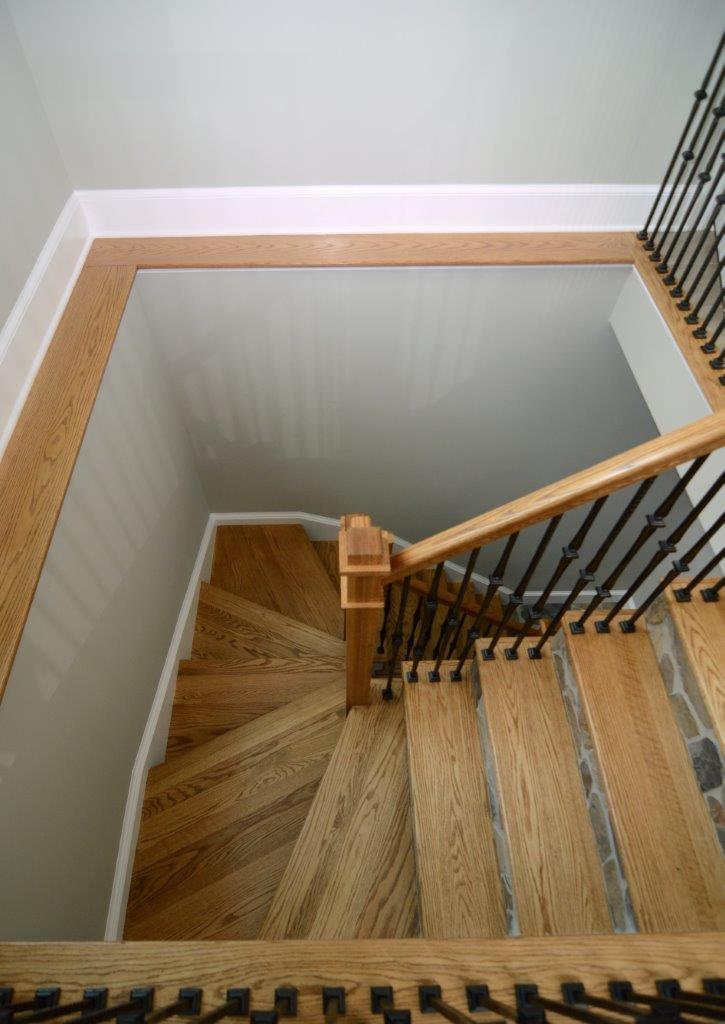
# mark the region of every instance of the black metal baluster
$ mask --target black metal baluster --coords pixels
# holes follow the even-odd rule
[[[480,1024],[480,1022],[443,1000],[440,985],[429,984],[431,985],[422,985],[418,987],[420,1012],[424,1014],[436,1012],[454,1024]],[[494,1022],[487,1022],[487,1024],[494,1024]]]
[[[647,609],[665,590],[677,577],[689,571],[689,563],[708,542],[711,538],[725,523],[725,512],[719,518],[681,558],[673,562],[672,568],[654,588],[647,598],[628,619],[619,624],[624,632],[633,632],[637,621]]]
[[[377,649],[377,654],[382,655],[385,653],[385,646],[387,635],[387,627],[391,603],[391,590],[392,584],[388,584],[385,588],[383,618],[380,631],[378,648]]]
[[[676,546],[703,510],[717,493],[725,481],[724,472],[700,500],[684,518],[675,530],[670,533],[666,540],[659,542],[658,549],[622,596],[610,610],[605,618],[596,622],[595,627],[598,633],[607,633],[613,619],[661,561],[676,550]],[[621,620],[620,627],[624,633],[635,631],[634,625],[629,625],[629,620]]]
[[[692,165],[686,181],[676,201],[668,223],[662,232],[656,246],[654,240],[645,243],[644,248],[650,252],[649,260],[657,264],[657,270],[661,273],[666,273],[669,260],[675,247],[680,240],[681,234],[706,185],[712,180],[712,170],[723,143],[723,133],[720,134],[717,145],[712,148],[704,170],[698,173],[699,166],[707,153],[718,126],[719,120],[725,111],[721,105],[713,110],[713,119],[701,149],[698,153],[693,154]],[[690,192],[696,174],[698,182],[691,196],[690,201],[681,220],[679,229],[673,232],[673,227],[683,203]],[[664,256],[662,254],[661,249],[669,235],[673,235]],[[716,172],[718,181],[721,172]]]
[[[725,318],[720,321],[718,326],[706,343],[700,346],[702,351],[709,354],[715,351],[718,338],[725,327]]]
[[[488,647],[482,653],[484,660],[493,660],[495,656],[494,649],[515,609],[521,605],[525,591],[562,517],[558,515],[549,520],[541,539],[528,566],[514,591],[509,597],[506,608]],[[510,657],[509,652],[505,651],[506,656]]]
[[[702,1006],[697,1009],[692,1008],[688,1011],[677,1001],[658,995],[637,992],[628,981],[614,981],[609,983],[610,994],[615,1002],[637,1004],[649,1007],[653,1016],[666,1016],[676,1024],[682,1012],[689,1012],[696,1016],[722,1021],[722,1010],[712,1007]]]
[[[443,659],[445,645],[451,632],[458,624],[458,615],[481,548],[476,548],[470,553],[462,581],[454,602],[441,627],[438,640],[432,656],[436,658],[433,670],[429,672],[429,682],[440,682],[440,666]]]
[[[700,87],[694,94],[695,101],[689,115],[665,173],[661,186],[648,215],[644,228],[638,233],[638,238],[643,241],[648,238],[649,225],[663,195],[676,162],[701,103],[708,98],[708,91],[710,79],[717,65],[723,46],[725,35],[723,35],[713,57]],[[712,93],[712,97],[717,92],[717,88]]]
[[[410,1024],[411,1015],[409,1010],[395,1009],[393,990],[391,986],[372,986],[371,991],[371,1013],[376,1014],[382,1013],[384,1024]]]
[[[179,990],[177,1000],[149,1013],[142,1011],[120,1014],[115,1024],[156,1024],[160,1021],[176,1016],[187,1017],[192,1016],[196,1017],[200,1014],[203,995],[203,990],[198,987],[187,987]]]
[[[723,348],[717,357],[711,360],[710,361],[709,365],[713,368],[718,370],[725,369],[725,348]]]
[[[75,1013],[81,1013],[105,1007],[107,1001],[108,989],[101,987],[93,987],[84,989],[82,998],[74,1003],[53,1005],[21,1016],[12,1024],[36,1024],[40,1022]],[[2,1012],[0,1007],[0,1017]]]
[[[410,660],[412,654],[413,646],[423,607],[424,599],[421,594],[418,599],[412,620],[410,633],[407,642],[405,660]]]
[[[657,529],[665,526],[665,517],[670,512],[692,478],[705,461],[706,456],[693,461],[689,468],[654,512],[646,517],[646,523],[635,540],[601,586],[596,588],[596,593],[579,620],[571,625],[571,631],[576,634],[584,632],[584,624],[601,602],[611,596],[611,589],[617,581],[622,572]],[[641,492],[653,483],[654,478],[649,478],[639,489],[634,500],[638,505],[641,498]]]
[[[670,1001],[674,1001],[682,1007],[682,1012],[698,1015],[700,1006],[706,1006],[713,1010],[719,1007],[720,1016],[725,1018],[725,999],[712,994],[694,993],[682,989],[678,981],[673,979],[659,980],[655,982],[658,995]]]
[[[681,225],[668,249],[663,262],[656,267],[658,273],[665,273],[668,269],[668,262],[676,245],[684,237],[684,242],[672,265],[672,270],[678,265],[684,257],[696,235],[698,227],[702,219],[711,208],[713,201],[717,203],[716,195],[725,171],[725,153],[720,154],[720,166],[712,179],[711,168],[699,175],[699,180],[691,201],[685,214]],[[688,231],[685,227],[705,185],[711,179],[712,183],[704,197],[700,207],[693,220],[692,228]],[[672,271],[669,271],[663,279],[665,284],[669,284],[672,278]],[[720,139],[725,139],[725,132]]]
[[[322,991],[322,1009],[326,1024],[335,1024],[339,1017],[345,1015],[346,1009],[345,989],[342,987],[324,987]]]
[[[707,298],[716,282],[719,282],[721,271],[725,261],[721,259],[715,269],[708,281],[695,307],[685,318],[685,322],[689,325],[693,325],[698,323],[700,310]]]
[[[586,1005],[616,1013],[622,1015],[637,1018],[641,1018],[641,1011],[634,1006],[623,1003],[588,993],[584,985],[578,982],[566,982],[561,985],[563,999],[566,1004],[573,1005]]]
[[[0,1022],[4,1024],[11,1021],[16,1014],[56,1007],[59,1003],[61,991],[58,986],[45,986],[37,989],[33,998],[14,1003],[10,1001],[13,995],[13,990],[5,987],[2,992],[5,997],[0,1005]]]
[[[476,640],[481,636],[480,627],[486,613],[497,591],[502,584],[507,565],[519,535],[517,532],[510,535],[507,540],[502,554],[493,572],[489,577],[487,588],[479,612],[468,631],[466,643],[455,668],[451,673],[451,680],[459,682],[462,678],[462,669]],[[485,634],[488,635],[488,628]]]
[[[706,314],[701,324],[692,333],[694,338],[698,340],[703,340],[707,338],[707,330],[709,324],[716,312],[722,309],[723,303],[723,293],[721,288],[717,294],[715,299]]]
[[[580,527],[569,544],[562,549],[562,555],[544,590],[537,601],[531,612],[530,617],[533,622],[541,617],[546,604],[554,588],[572,561],[579,557],[579,551],[601,509],[607,500],[607,495],[595,501]],[[522,631],[516,639],[512,647],[507,650],[506,657],[510,660],[514,660],[525,635]],[[565,603],[551,621],[543,636],[547,638],[551,635],[553,622],[558,625],[564,612],[570,606]],[[529,657],[540,656],[542,640],[536,648],[538,655],[532,655],[529,650]]]
[[[413,649],[413,662],[410,670],[407,674],[407,682],[418,682],[417,666],[424,655],[430,639],[433,620],[438,605],[437,595],[444,567],[444,562],[440,562],[435,569],[433,579],[430,586],[428,594],[424,601],[424,611],[416,642]]]
[[[711,570],[725,558],[725,549],[722,549],[712,557],[700,571],[697,575],[693,577],[685,587],[674,590],[674,596],[679,603],[689,603],[693,592],[703,579],[707,577]]]
[[[681,263],[692,241],[696,236],[700,227],[700,222],[708,208],[708,203],[703,204],[689,235],[687,241],[679,253],[668,275],[664,278],[663,283],[668,286],[673,285],[670,292],[671,296],[675,298],[682,298],[684,286],[702,250],[713,231],[717,234],[716,221],[721,212],[721,208],[725,200],[725,193],[715,196],[715,208],[712,212],[705,226],[700,232],[700,238],[679,280],[675,281]]]
[[[227,988],[226,997],[226,1002],[200,1016],[196,1019],[195,1024],[211,1024],[225,1017],[239,1017],[248,1016],[250,1012],[250,989],[246,987]]]
[[[457,647],[464,628],[465,622],[469,615],[468,611],[463,611],[448,649],[447,658],[450,659]]]
[[[403,624],[410,589],[411,577],[406,575],[403,582],[401,596],[391,641],[391,650],[388,665],[387,685],[382,692],[383,699],[391,700],[393,696],[392,683],[399,651],[403,640]]]
[[[719,594],[725,582],[725,578],[721,578],[718,583],[710,587],[704,588],[701,592],[703,599],[708,603],[719,601]]]
[[[488,985],[482,984],[480,985],[466,985],[467,1002],[469,1011],[474,1012],[478,1010],[487,1009],[517,1023],[519,1019],[518,1009],[503,1003],[491,997]]]
[[[711,264],[713,257],[717,256],[719,247],[723,234],[723,229],[717,234],[715,241],[701,265],[694,279],[688,288],[688,292],[677,304],[677,308],[685,313],[690,310],[692,299],[707,269]],[[701,244],[697,247],[695,255],[701,250],[702,246]],[[672,289],[671,294],[676,290]]]
[[[139,987],[131,990],[129,1000],[123,1003],[92,1010],[70,1020],[67,1024],[97,1024],[101,1021],[109,1020],[127,1014],[142,1015],[153,1010],[154,987]]]
[[[611,1024],[611,1019],[589,1010],[579,1008],[568,1003],[555,1000],[539,995],[537,986],[533,984],[516,985],[517,1005],[524,1014],[527,1010],[536,1009],[543,1011],[548,1010],[559,1015],[588,1024]]]

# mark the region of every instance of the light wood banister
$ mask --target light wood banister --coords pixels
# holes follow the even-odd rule
[[[384,582],[394,581],[467,551],[486,545],[501,538],[672,468],[725,445],[725,411],[721,411],[638,446],[621,454],[423,540],[398,553],[391,559],[389,576]]]

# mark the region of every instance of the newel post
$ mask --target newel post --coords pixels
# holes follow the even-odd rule
[[[345,614],[347,709],[357,705],[368,705],[370,700],[370,688],[380,611],[384,607],[383,584],[390,571],[390,545],[393,537],[385,531],[373,526],[370,516],[359,514],[342,516],[339,537],[339,556],[342,604]]]

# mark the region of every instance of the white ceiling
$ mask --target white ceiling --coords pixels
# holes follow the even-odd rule
[[[216,511],[306,511],[334,517],[350,511],[366,511],[379,524],[412,542],[656,436],[657,431],[607,320],[629,271],[623,267],[565,268],[500,268],[145,272],[135,285],[150,327],[166,361],[192,441],[209,506]]]
[[[659,181],[674,140],[722,29],[722,0],[397,0],[152,0],[8,0],[8,5],[74,188],[336,184],[485,183],[650,183]]]

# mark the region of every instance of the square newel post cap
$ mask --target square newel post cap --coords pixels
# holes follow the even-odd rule
[[[370,516],[362,514],[349,514],[341,517],[341,527],[339,535],[339,557],[342,603],[343,609],[360,608],[382,608],[384,603],[382,585],[390,570],[390,549],[393,539],[390,533],[372,525]]]

